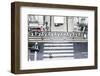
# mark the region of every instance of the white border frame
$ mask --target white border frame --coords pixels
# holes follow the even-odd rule
[[[62,9],[58,8],[60,9],[54,8],[49,8],[33,7],[24,7],[24,6],[20,8],[20,45],[21,43],[20,48],[20,68],[21,70],[30,69],[36,69],[51,68],[67,67],[84,66],[90,66],[94,65],[94,57],[95,59],[94,54],[94,36],[93,38],[94,34],[94,14],[95,12],[91,10],[87,11],[89,10],[84,10],[68,9]],[[49,15],[53,15],[68,16],[87,16],[88,18],[88,58],[86,59],[78,59],[65,61],[65,60],[49,61],[41,60],[43,61],[37,61],[29,62],[27,59],[28,47],[27,49],[28,45],[28,31],[27,33],[28,27],[27,18],[27,14],[34,14]]]

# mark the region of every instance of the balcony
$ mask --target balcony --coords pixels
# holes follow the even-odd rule
[[[37,41],[40,42],[46,42],[50,41],[48,42],[56,41],[54,42],[58,41],[69,42],[87,42],[88,41],[88,37],[87,34],[88,36],[87,32],[73,32],[75,31],[71,32],[67,32],[57,31],[42,31],[44,32],[40,31],[29,31],[28,36],[28,41],[31,42]]]

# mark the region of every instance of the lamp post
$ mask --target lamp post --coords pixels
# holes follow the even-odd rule
[[[34,61],[38,60],[37,59],[37,52],[39,51],[38,47],[38,43],[36,41],[35,45],[35,49],[34,56]]]
[[[34,61],[38,60],[37,59],[37,54],[39,51],[38,44],[37,41],[33,47],[31,47],[31,51],[35,52],[34,53]]]

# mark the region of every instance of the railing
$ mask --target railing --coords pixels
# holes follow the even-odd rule
[[[29,33],[29,37],[41,37],[42,40],[46,38],[52,38],[56,40],[57,39],[63,39],[67,40],[65,39],[69,40],[67,39],[76,40],[80,40],[78,39],[83,40],[87,40],[88,39],[87,32],[70,32],[56,31],[42,31],[44,32],[38,31],[30,31]]]

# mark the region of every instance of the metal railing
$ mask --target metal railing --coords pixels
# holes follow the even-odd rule
[[[74,32],[76,31],[70,32],[56,31],[29,31],[28,36],[31,37],[40,37],[42,40],[46,38],[51,38],[60,39],[64,39],[62,38],[66,39],[79,40],[77,39],[83,40],[87,40],[88,38],[87,34],[88,36],[87,32]]]

